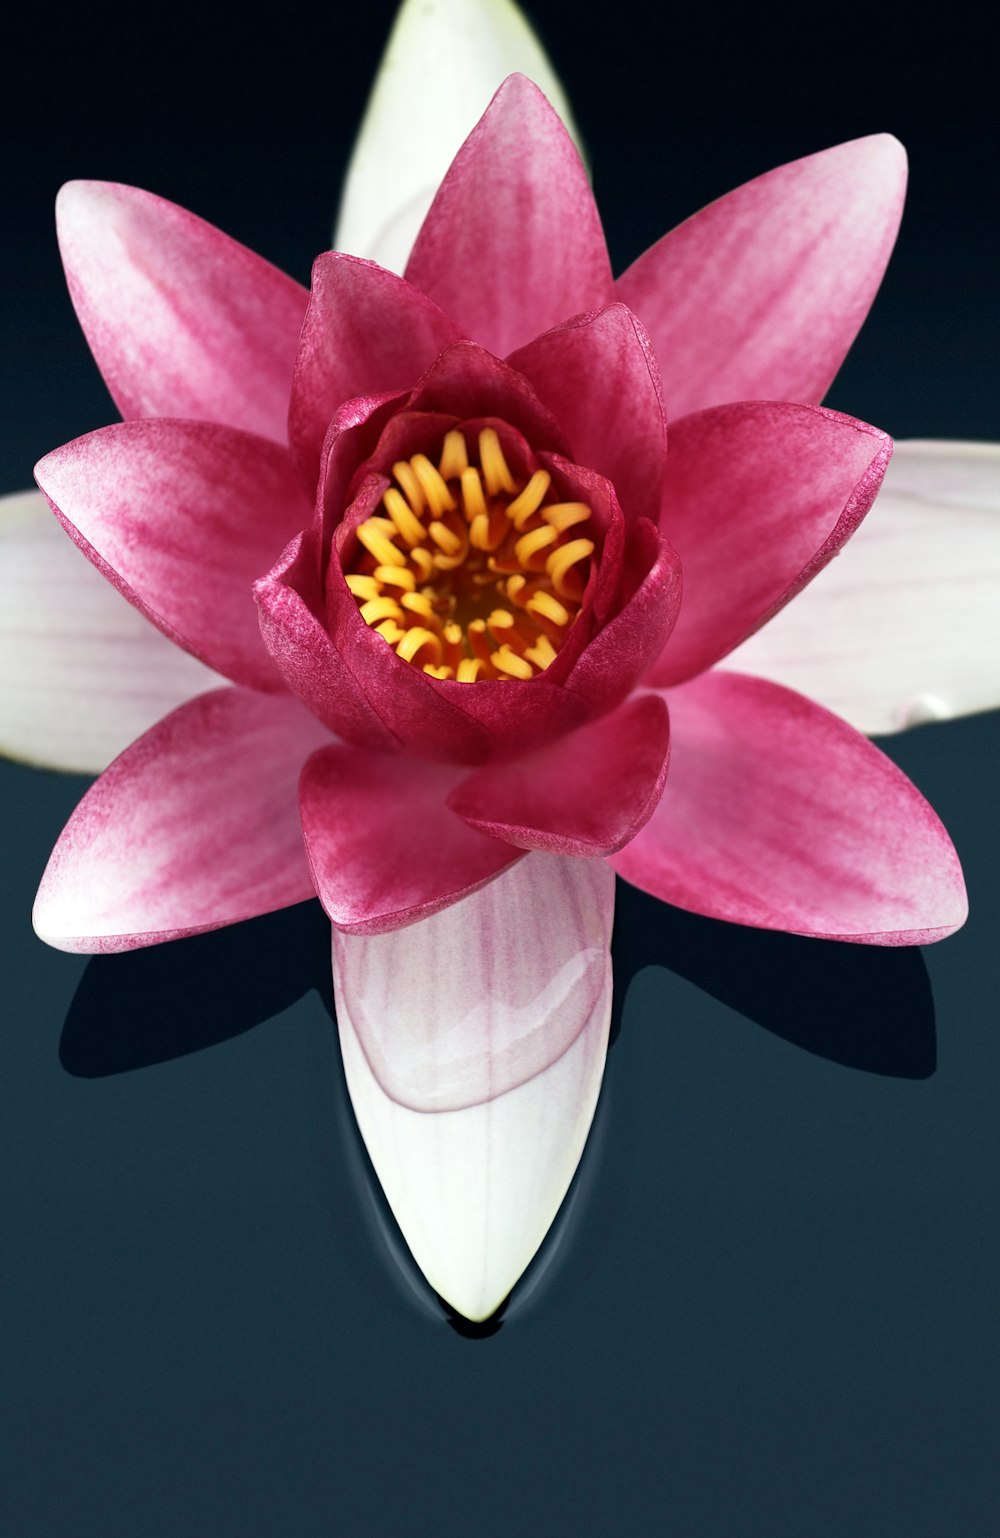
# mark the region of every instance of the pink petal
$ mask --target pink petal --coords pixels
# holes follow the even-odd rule
[[[669,420],[722,402],[760,398],[818,402],[824,395],[869,310],[893,247],[902,209],[906,177],[906,153],[891,135],[880,134],[853,141],[775,169],[716,201],[665,236],[634,263],[616,284],[617,296],[638,314],[651,336],[660,364]]]
[[[835,555],[872,505],[891,453],[891,440],[871,426],[821,408],[764,402],[724,406],[683,419],[673,426],[661,527],[678,552],[683,569],[684,598],[676,629],[649,678],[658,685],[674,684],[705,670],[789,601]]]
[[[881,733],[1000,705],[1000,446],[974,443],[898,442],[872,512],[835,562],[786,609],[727,659],[725,664],[798,688],[864,731]]]
[[[183,701],[224,681],[166,639],[101,577],[65,534],[40,492],[30,491],[0,499],[0,752],[44,767],[98,773],[134,739]]]
[[[259,688],[277,688],[279,677],[261,642],[251,583],[271,566],[289,540],[312,516],[287,451],[265,440],[215,424],[158,420],[124,423],[94,432],[49,454],[36,468],[38,483],[72,538],[110,581],[170,638],[230,679]]]
[[[271,572],[254,585],[263,641],[289,689],[335,733],[360,746],[392,751],[399,747],[399,741],[382,721],[333,645],[318,615],[322,610],[316,537],[309,532],[296,536]]]
[[[452,346],[439,357],[415,387],[407,405],[407,410],[427,413],[442,412],[464,419],[497,417],[520,432],[533,450],[567,451],[565,436],[556,420],[521,373],[475,343],[466,341]]]
[[[328,736],[326,730],[291,698],[226,688],[187,702],[125,751],[86,794],[58,840],[41,882],[32,918],[37,932],[47,943],[68,951],[98,952],[130,949],[210,930],[301,901],[313,895],[297,815],[296,783],[303,762]]]
[[[336,745],[323,748],[308,763],[301,778],[300,807],[307,851],[315,887],[335,926],[359,934],[381,933],[424,918],[482,886],[518,856],[510,846],[468,827],[446,808],[446,799],[462,771],[423,760]]]
[[[572,459],[605,475],[613,484],[625,512],[658,520],[665,468],[666,431],[657,365],[644,330],[625,305],[614,304],[592,315],[575,319],[546,333],[512,355],[508,362],[527,378],[567,435]]]
[[[719,919],[827,938],[889,945],[924,944],[947,936],[965,921],[967,906],[961,870],[953,847],[937,816],[903,773],[865,738],[817,705],[772,683],[733,673],[715,672],[669,693],[673,757],[667,791],[648,826],[611,863],[626,880],[675,905]]]
[[[405,277],[438,303],[468,335],[501,356],[572,315],[599,307],[611,298],[611,273],[599,218],[583,166],[567,132],[539,89],[521,75],[508,78],[452,163],[417,238]]]
[[[460,901],[415,924],[380,935],[333,932],[337,1006],[351,1022],[378,1083],[396,1102],[422,1112],[454,1110],[496,1099],[545,1070],[567,1050],[584,1026],[607,986],[614,880],[605,863],[532,854]]]
[[[316,476],[324,437],[337,408],[350,398],[388,393],[412,387],[441,351],[460,338],[460,330],[434,303],[409,284],[373,263],[332,252],[320,256],[314,264],[311,296],[301,336],[289,414],[289,435],[296,457],[312,481]]]
[[[472,826],[521,848],[575,856],[600,856],[619,850],[632,839],[651,817],[664,790],[669,752],[669,727],[666,707],[659,696],[647,694],[614,713],[542,749],[510,762],[486,765],[461,782],[448,798],[449,807]]]
[[[334,930],[334,985],[345,1072],[357,1120],[379,1179],[414,1257],[433,1287],[467,1318],[482,1319],[494,1312],[533,1257],[563,1200],[582,1152],[600,1089],[607,1047],[611,1002],[610,936],[615,886],[605,863],[531,855],[479,892],[418,925],[379,937],[346,936]]]
[[[588,644],[566,679],[567,688],[586,700],[593,714],[604,714],[622,701],[665,648],[681,610],[681,566],[675,551],[647,520],[640,520],[631,530],[625,553],[624,600],[620,609]]]
[[[123,417],[174,416],[217,421],[285,443],[288,402],[299,334],[309,298],[307,292],[277,269],[196,216],[150,193],[119,184],[83,181],[66,184],[57,201],[57,229],[71,297],[92,352]]]

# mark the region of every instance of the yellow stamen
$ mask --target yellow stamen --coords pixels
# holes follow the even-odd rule
[[[464,436],[459,430],[453,429],[446,433],[439,465],[439,473],[444,481],[461,478],[468,465],[467,447]]]
[[[425,455],[417,454],[411,459],[410,463],[427,500],[428,506],[433,517],[439,518],[443,512],[455,510],[456,503],[439,472]]]
[[[472,683],[484,672],[484,663],[477,657],[473,658],[464,658],[459,662],[457,672],[457,682],[462,683]]]
[[[463,538],[442,522],[437,520],[430,523],[427,531],[439,549],[446,555],[451,556],[456,554],[463,549],[464,543]]]
[[[377,582],[409,592],[415,588],[415,576],[406,566],[377,566],[373,575]]]
[[[556,659],[557,653],[555,648],[547,636],[541,635],[534,646],[527,648],[524,654],[539,670],[544,670]]]
[[[547,523],[561,533],[575,525],[589,520],[591,510],[586,504],[578,502],[553,503],[543,509],[541,515]]]
[[[377,526],[375,518],[371,518],[357,526],[356,533],[360,542],[376,560],[377,564],[382,565],[402,566],[406,564],[406,558],[403,554]]]
[[[511,494],[515,493],[517,488],[505,459],[496,429],[486,428],[481,431],[479,437],[479,454],[488,493],[493,497],[502,490]]]
[[[529,564],[534,556],[547,547],[555,542],[557,538],[557,531],[548,525],[544,525],[523,535],[517,541],[514,547],[514,553],[520,565],[524,568],[532,569]]]
[[[402,489],[403,493],[413,512],[418,515],[423,511],[426,505],[426,501],[418,479],[409,463],[405,461],[399,461],[394,464],[393,473]]]
[[[557,549],[547,558],[546,569],[558,593],[564,598],[577,596],[569,591],[566,579],[571,568],[581,561],[592,555],[594,548],[593,542],[587,539],[577,539]]]
[[[483,492],[479,471],[474,467],[468,467],[461,475],[461,488],[466,519],[471,523],[478,517],[488,517],[488,509]]]
[[[528,612],[537,614],[560,626],[566,625],[570,617],[569,612],[563,604],[551,594],[544,590],[539,590],[527,602],[525,607]]]
[[[551,476],[543,469],[534,473],[521,493],[507,506],[507,515],[518,530],[522,530],[528,518],[538,511],[551,482]]]
[[[374,627],[375,631],[392,646],[396,645],[406,632],[392,619],[388,619]]]
[[[420,544],[424,537],[424,528],[419,518],[415,516],[408,503],[396,488],[390,487],[383,496],[383,504],[389,514],[393,527],[410,546]]]
[[[381,592],[380,582],[375,576],[358,573],[346,573],[345,580],[350,591],[355,598],[365,601],[379,597]],[[387,568],[377,568],[382,571]]]
[[[370,600],[361,605],[360,612],[362,617],[369,626],[374,626],[385,619],[391,619],[397,622],[403,620],[403,612],[394,599],[388,596],[381,596]]]
[[[530,679],[533,675],[533,669],[530,663],[516,653],[509,646],[505,645],[498,648],[491,659],[494,665],[502,672],[514,678],[525,680]]]
[[[408,612],[416,614],[425,620],[437,622],[437,617],[431,600],[424,593],[413,593],[405,594],[401,600],[402,607]]]
[[[419,653],[426,647],[431,647],[433,661],[439,664],[441,655],[441,643],[439,638],[432,632],[422,627],[416,626],[407,631],[396,647],[397,653],[404,661],[415,663]],[[418,665],[423,666],[423,661]]]
[[[421,546],[417,546],[410,551],[410,559],[417,569],[417,575],[420,581],[424,583],[429,581],[434,571],[434,560],[429,550]]]
[[[454,676],[454,670],[448,666],[436,666],[432,664],[423,664],[423,672],[439,679],[452,679]]]

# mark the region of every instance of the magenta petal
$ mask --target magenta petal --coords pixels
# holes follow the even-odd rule
[[[719,919],[827,938],[890,945],[923,944],[948,936],[966,920],[967,904],[962,874],[953,846],[937,816],[905,775],[863,736],[824,709],[782,687],[744,675],[717,671],[669,693],[672,751],[668,790],[648,825],[611,863],[626,880],[675,905]]]
[[[302,763],[328,736],[326,729],[290,698],[227,688],[190,700],[150,730],[120,756],[86,794],[60,836],[41,881],[32,919],[39,937],[60,949],[85,952],[120,951],[210,930],[304,900],[313,894],[297,813],[296,786]]]
[[[315,535],[305,532],[294,539],[272,571],[257,582],[253,591],[258,605],[262,638],[287,685],[309,709],[339,735],[361,746],[391,751],[399,747],[398,739],[382,722],[328,636],[318,616],[322,606]]]
[[[893,246],[901,215],[906,179],[906,154],[895,138],[882,134],[853,141],[773,170],[716,201],[665,236],[634,263],[616,284],[616,296],[636,311],[651,336],[661,368],[668,419],[728,401],[765,398],[818,402],[824,395],[870,308]]]
[[[572,459],[598,471],[612,482],[625,513],[658,519],[665,467],[666,431],[657,364],[644,329],[624,305],[614,304],[592,315],[575,319],[544,334],[511,356],[508,361],[530,381],[543,403],[552,411],[569,442]]]
[[[333,933],[334,975],[338,1017],[358,1037],[371,1071],[384,1091],[395,1102],[421,1112],[451,1111],[497,1099],[558,1062],[601,1010],[606,1022],[610,990],[609,944],[614,898],[614,876],[604,863],[533,854],[461,902],[420,923],[380,937]]]
[[[94,432],[52,452],[36,466],[37,482],[72,538],[111,582],[175,642],[230,679],[261,689],[279,687],[278,675],[261,642],[252,593],[253,580],[268,570],[294,533],[310,522],[312,515],[287,451],[268,441],[217,424],[159,420],[126,422]]]
[[[560,426],[521,373],[474,342],[465,341],[452,346],[441,355],[417,384],[408,402],[407,410],[428,413],[441,412],[463,418],[499,418],[521,433],[534,450],[549,449],[564,453],[568,447]]]
[[[314,265],[311,296],[301,336],[289,414],[289,437],[297,459],[314,481],[325,434],[338,408],[349,398],[384,394],[410,388],[443,350],[461,336],[459,328],[428,298],[402,279],[372,263],[331,251],[319,257]]]
[[[336,927],[358,934],[382,933],[423,919],[476,890],[519,856],[510,846],[470,828],[446,808],[445,801],[461,772],[430,762],[336,745],[317,751],[306,766],[301,779],[300,808],[309,863],[323,905]]]
[[[71,297],[93,354],[115,400],[125,418],[157,416],[186,417],[222,422],[284,443],[292,374],[308,293],[286,275],[196,216],[153,194],[120,184],[79,181],[63,186],[57,201],[57,229]]]
[[[716,408],[673,423],[661,528],[678,552],[683,570],[684,598],[676,628],[648,680],[660,686],[674,685],[706,669],[772,616],[832,559],[871,507],[891,455],[891,439],[863,422],[820,408],[754,401]]]
[[[669,748],[669,726],[666,706],[658,695],[649,694],[627,704],[614,713],[542,749],[506,764],[490,764],[472,773],[449,795],[448,806],[475,828],[522,848],[576,856],[600,856],[617,851],[634,838],[656,809],[666,779]]]
[[[611,268],[596,207],[580,158],[560,119],[536,86],[519,74],[507,79],[452,163],[417,238],[406,271],[406,278],[439,304],[469,336],[501,356],[572,315],[597,308],[612,298]]]

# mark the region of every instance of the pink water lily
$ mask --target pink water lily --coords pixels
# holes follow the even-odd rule
[[[417,1261],[438,1290],[471,1319],[492,1313],[531,1259],[567,1190],[593,1116],[607,1047],[614,872],[668,902],[721,919],[862,943],[919,944],[949,935],[966,917],[962,872],[944,828],[907,778],[853,727],[776,681],[718,667],[828,566],[871,508],[892,453],[884,433],[818,405],[867,310],[895,239],[906,173],[902,151],[886,136],[857,141],[772,172],[687,221],[614,282],[587,177],[564,124],[535,85],[513,75],[457,154],[420,228],[403,277],[370,260],[331,251],[317,259],[310,294],[216,230],[154,195],[108,184],[73,183],[59,197],[59,233],[72,299],[123,420],[53,452],[37,468],[38,483],[70,538],[132,606],[103,604],[20,502],[11,511],[15,558],[75,612],[106,688],[110,719],[80,724],[96,757],[120,730],[157,721],[113,762],[81,802],[53,852],[34,907],[38,934],[65,950],[112,951],[194,934],[318,895],[331,918],[338,1021],[351,1097],[376,1169]]]

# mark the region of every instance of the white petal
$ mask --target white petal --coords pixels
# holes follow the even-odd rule
[[[472,1320],[486,1319],[500,1305],[533,1257],[558,1211],[579,1161],[597,1102],[606,1056],[611,1004],[610,938],[614,895],[614,876],[603,861],[577,860],[533,853],[474,895],[418,924],[383,936],[334,935],[334,986],[346,1079],[360,1130],[397,1222],[427,1281],[459,1312]],[[392,1078],[402,1081],[408,1064],[415,1070],[403,1102],[384,1088],[369,1062],[370,1016],[385,1009],[385,1042],[399,1058]],[[530,1040],[531,1076],[511,1074],[511,1044]],[[429,1070],[436,1054],[442,1068],[439,1093]],[[496,1044],[497,1084],[488,1083]],[[444,1101],[459,1109],[420,1109]],[[574,952],[581,958],[575,972],[567,965]]]
[[[540,87],[576,138],[567,100],[540,44],[519,9],[509,0],[403,0],[371,94],[345,182],[334,248],[375,260],[401,274],[416,235],[436,191],[459,147],[482,115],[499,85],[512,72],[524,73]]]
[[[1000,445],[911,441],[897,444],[883,487],[869,515],[838,557],[770,623],[726,659],[725,667],[755,673],[805,693],[869,734],[893,732],[927,721],[1000,706]]]
[[[168,641],[98,573],[64,533],[40,493],[30,491],[0,499],[0,753],[46,767],[99,773],[134,739],[184,700],[226,682]]]

